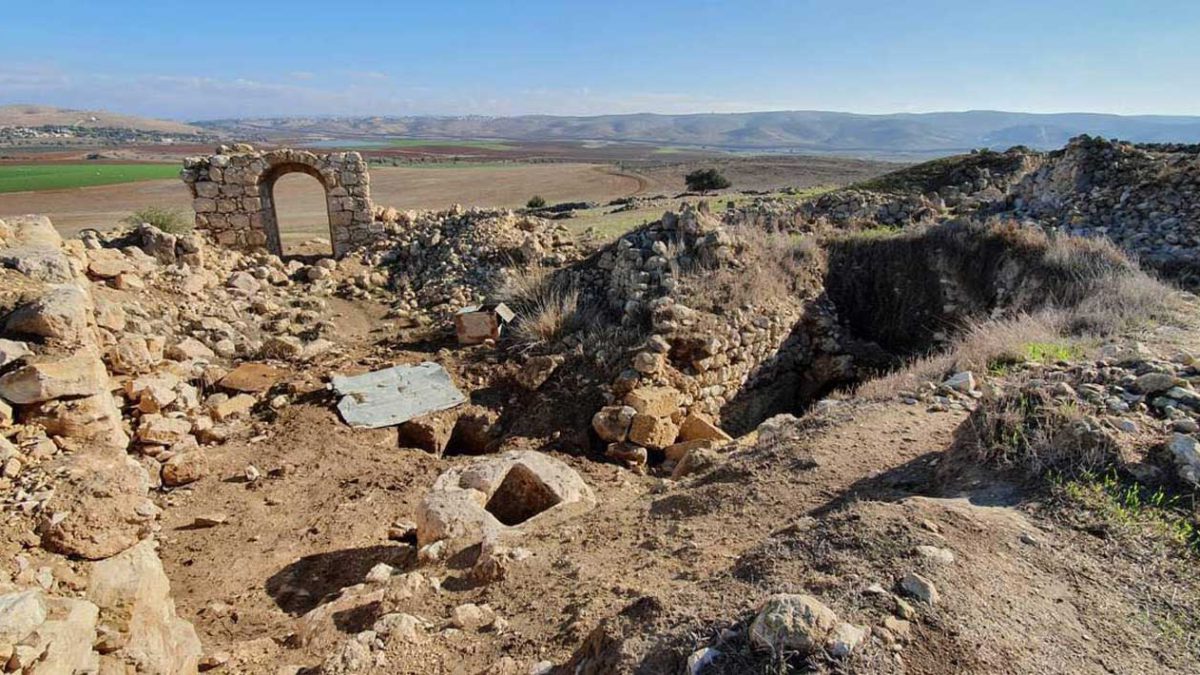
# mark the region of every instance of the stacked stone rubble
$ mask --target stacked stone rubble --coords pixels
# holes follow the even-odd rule
[[[1030,218],[1051,227],[1061,228],[1073,234],[1107,237],[1126,250],[1151,263],[1169,265],[1175,263],[1200,261],[1200,157],[1194,145],[1167,152],[1084,136],[1072,140],[1064,149],[1050,154],[1041,168],[1013,187],[1006,207],[1019,217]]]
[[[23,574],[0,579],[0,658],[9,670],[40,674],[98,672],[196,673],[201,646],[190,623],[176,617],[166,578],[150,538],[159,509],[147,496],[152,481],[145,468],[127,454],[130,439],[108,366],[161,356],[162,345],[127,329],[122,313],[95,296],[89,275],[113,286],[134,284],[139,266],[158,264],[143,250],[128,256],[91,255],[84,240],[62,241],[47,218],[32,216],[0,221],[0,375],[0,479],[6,516],[35,527],[43,549],[80,561],[91,570],[88,597],[61,596],[43,591],[53,585]]]
[[[817,295],[817,260],[797,278],[795,295],[760,298],[758,302],[718,308],[698,297],[706,292],[707,276],[724,267],[735,275],[760,263],[734,232],[705,211],[685,208],[680,214],[667,213],[662,220],[625,236],[599,258],[599,266],[607,271],[606,300],[630,330],[645,329],[648,337],[610,387],[611,405],[599,413],[593,425],[602,439],[616,444],[611,454],[634,465],[643,455],[637,448],[666,451],[669,461],[682,461],[680,444],[721,438],[717,424],[738,430],[769,414],[790,409],[830,381],[845,377],[850,367],[848,358],[841,354],[837,323],[830,307]],[[688,437],[689,419],[693,430],[707,424],[717,431],[706,438]],[[645,413],[642,401],[654,393],[656,414]]]

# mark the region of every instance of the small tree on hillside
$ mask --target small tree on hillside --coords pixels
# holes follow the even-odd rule
[[[685,182],[688,190],[695,192],[705,193],[712,190],[717,190],[729,187],[731,182],[714,168],[707,169],[699,169],[690,173],[685,176]]]
[[[546,203],[545,199],[538,195],[536,195],[531,198],[527,201],[526,207],[532,209],[539,209],[545,207]]]

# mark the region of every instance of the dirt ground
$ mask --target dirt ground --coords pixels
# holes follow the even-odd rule
[[[431,164],[423,168],[371,166],[373,202],[402,209],[441,209],[456,205],[520,208],[534,195],[541,195],[547,202],[584,201],[606,203],[616,198],[637,195],[676,195],[684,189],[683,175],[697,168],[715,166],[733,181],[731,192],[746,190],[768,191],[788,187],[840,186],[871,177],[896,167],[884,162],[812,157],[760,157],[614,164],[570,163],[516,163],[469,165]],[[0,194],[0,216],[33,213],[46,214],[66,237],[88,228],[110,229],[135,210],[149,206],[179,209],[191,219],[191,200],[182,181],[164,180],[74,189]],[[284,241],[293,244],[310,237],[328,237],[324,198],[316,181],[302,174],[283,176],[276,189],[279,219]]]
[[[582,200],[605,201],[634,194],[645,188],[645,182],[610,166],[587,164],[513,164],[509,165],[425,168],[371,167],[373,202],[402,209],[440,209],[458,203],[467,206],[522,206],[532,195],[539,194],[549,201]],[[111,229],[134,210],[152,205],[180,209],[190,215],[191,199],[183,182],[170,180],[141,182],[89,188],[0,194],[0,215],[35,213],[47,215],[66,237],[86,228]],[[281,179],[276,195],[282,229],[300,236],[328,236],[324,199],[318,183],[305,175],[289,175]]]
[[[726,656],[711,673],[778,672],[746,645],[745,623],[766,596],[780,592],[815,593],[846,621],[876,626],[894,611],[890,601],[867,590],[874,583],[889,589],[906,572],[916,570],[935,581],[943,597],[935,607],[918,606],[904,650],[871,649],[845,664],[810,662],[820,672],[901,673],[1086,673],[1190,671],[1187,651],[1160,635],[1139,596],[1139,560],[1107,541],[1064,526],[1042,511],[1039,495],[996,475],[949,471],[958,439],[969,426],[966,412],[934,412],[900,402],[849,404],[810,416],[790,442],[779,443],[753,433],[742,438],[723,466],[697,479],[672,482],[635,474],[596,457],[585,447],[566,447],[554,454],[579,472],[600,498],[595,510],[553,527],[530,527],[521,541],[531,556],[513,565],[504,579],[483,586],[468,581],[462,567],[418,565],[413,547],[387,539],[391,523],[412,517],[418,501],[440,472],[471,459],[398,448],[395,430],[351,430],[338,419],[330,398],[318,391],[290,406],[254,440],[229,443],[211,452],[212,474],[198,482],[160,497],[165,510],[161,552],[180,614],[195,623],[207,652],[229,652],[231,672],[274,674],[283,665],[315,667],[337,643],[374,622],[372,609],[335,614],[336,630],[312,633],[302,616],[357,583],[379,562],[438,578],[441,590],[411,599],[402,610],[428,622],[426,637],[387,648],[388,665],[370,672],[405,673],[525,672],[541,661],[563,664],[622,613],[640,616],[637,633],[684,654],[718,640]],[[439,344],[402,344],[382,318],[383,308],[368,302],[334,301],[329,308],[340,328],[341,355],[292,378],[306,390],[327,373],[374,364],[456,359]],[[453,608],[468,602],[490,605],[507,623],[506,630],[467,634],[448,627]],[[947,566],[913,557],[918,544],[953,550],[956,562]],[[195,529],[195,519],[217,515],[226,521],[215,528]],[[654,663],[642,672],[678,672],[681,663]],[[251,464],[267,477],[252,484],[242,478]],[[492,670],[502,658],[511,660],[518,670]]]

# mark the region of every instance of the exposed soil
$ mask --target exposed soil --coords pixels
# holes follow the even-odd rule
[[[723,466],[694,480],[668,483],[589,458],[585,446],[554,454],[578,470],[600,499],[594,511],[552,528],[530,528],[520,542],[531,555],[487,586],[471,582],[460,564],[420,565],[411,547],[387,539],[390,524],[409,517],[438,473],[471,458],[398,449],[394,430],[351,430],[339,421],[328,396],[316,390],[287,409],[252,442],[232,442],[211,453],[212,476],[161,498],[166,508],[161,552],[181,615],[194,621],[208,652],[230,651],[232,672],[275,673],[280,665],[317,666],[339,641],[368,628],[380,612],[371,605],[341,607],[327,629],[301,617],[358,583],[377,562],[441,578],[441,591],[410,599],[402,610],[430,622],[430,636],[386,649],[387,673],[485,673],[506,657],[523,672],[537,662],[564,663],[611,628],[611,618],[632,611],[642,617],[636,634],[653,639],[630,648],[627,635],[608,635],[605,649],[642,654],[635,672],[679,672],[683,657],[729,628],[711,672],[772,672],[780,664],[746,644],[744,626],[766,594],[781,592],[815,593],[845,620],[874,626],[894,612],[890,600],[866,591],[874,583],[890,589],[899,577],[914,569],[934,580],[943,595],[936,608],[919,606],[903,653],[873,647],[840,666],[819,659],[806,662],[811,669],[901,673],[1084,672],[1188,672],[1187,648],[1162,637],[1133,583],[1139,561],[1114,554],[1109,543],[1064,525],[1043,509],[1038,491],[988,471],[939,471],[970,427],[965,411],[935,412],[913,405],[849,403],[782,426],[791,440],[781,441],[754,432],[742,438]],[[312,389],[319,371],[363,368],[382,359],[403,364],[429,358],[438,345],[402,349],[378,322],[381,309],[368,303],[336,302],[344,354],[294,378],[302,389]],[[467,634],[445,629],[455,606],[488,603],[507,623],[506,630]],[[955,552],[955,563],[941,566],[912,556],[916,545],[935,545]],[[195,519],[218,514],[228,519],[215,528],[194,529]],[[614,656],[607,672],[627,672],[631,664]],[[266,476],[253,484],[243,478],[249,464]],[[1197,346],[1171,333],[1172,348]]]

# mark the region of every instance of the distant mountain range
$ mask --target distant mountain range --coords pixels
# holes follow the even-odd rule
[[[1200,116],[1126,116],[1084,113],[1041,114],[983,111],[869,115],[818,111],[781,111],[748,113],[667,115],[635,114],[576,117],[533,115],[510,117],[299,117],[203,121],[193,124],[231,136],[359,138],[400,137],[446,140],[489,139],[516,141],[602,141],[710,148],[740,151],[801,152],[851,154],[950,154],[983,147],[1001,149],[1020,144],[1043,149],[1061,147],[1069,138],[1083,133],[1137,142],[1200,142]]]
[[[212,133],[231,140],[381,140],[391,138],[443,140],[494,140],[536,142],[556,141],[630,143],[754,152],[786,152],[887,157],[950,155],[976,148],[1004,149],[1018,144],[1045,150],[1063,146],[1069,138],[1083,133],[1136,142],[1200,143],[1200,116],[1126,116],[1084,113],[1041,114],[983,111],[869,115],[818,111],[787,111],[717,114],[711,113],[676,115],[634,114],[577,117],[538,115],[507,117],[462,116],[374,117],[288,117],[199,121],[190,124],[98,111],[80,111],[36,105],[0,105],[0,127],[56,125],[131,129],[178,134]]]

